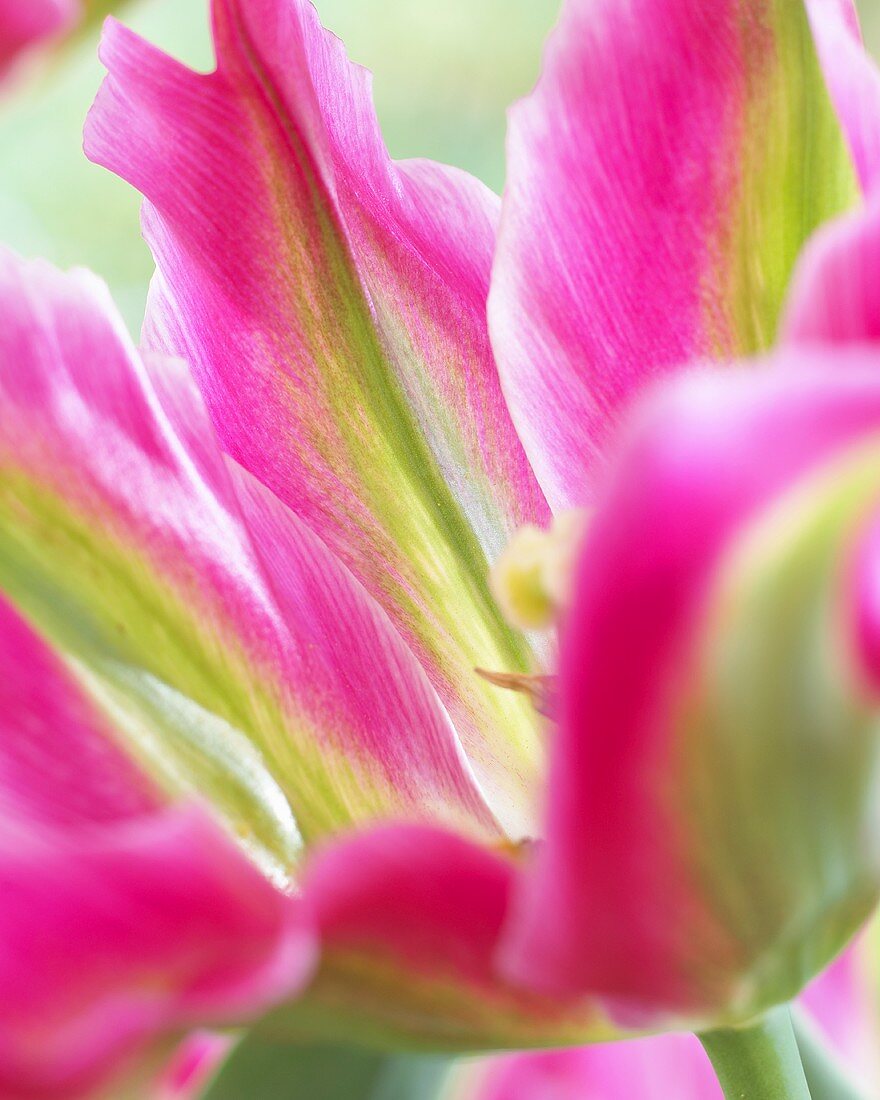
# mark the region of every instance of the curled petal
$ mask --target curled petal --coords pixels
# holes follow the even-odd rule
[[[278,1018],[307,1033],[374,1043],[463,1051],[606,1039],[618,1033],[589,1001],[574,1004],[530,994],[502,980],[495,965],[498,941],[507,916],[516,869],[510,853],[488,851],[449,833],[422,827],[390,826],[342,840],[319,855],[305,877],[302,892],[322,941],[322,964],[309,991]]]
[[[876,838],[871,808],[877,797],[874,705],[855,661],[857,634],[848,618],[852,546],[879,494],[877,452],[880,441],[880,377],[873,354],[837,350],[833,368],[820,355],[792,354],[761,374],[687,378],[650,407],[636,431],[591,528],[582,559],[579,586],[562,646],[559,732],[554,745],[547,832],[507,947],[506,959],[517,975],[541,988],[602,992],[629,1019],[740,1019],[793,996],[843,945],[873,905],[877,892]]]
[[[508,403],[538,478],[554,509],[588,504],[621,414],[647,383],[697,359],[728,360],[772,345],[789,278],[800,248],[815,227],[853,204],[858,195],[852,165],[822,78],[802,4],[779,0],[717,0],[709,5],[688,0],[566,0],[560,25],[549,41],[538,89],[511,112],[508,145],[509,172],[490,300],[492,338]]]
[[[310,975],[315,957],[314,940],[295,903],[276,890],[237,850],[200,809],[168,809],[159,813],[75,833],[6,833],[0,843],[0,936],[0,1090],[10,1100],[74,1096],[119,1067],[130,1053],[157,1033],[194,1024],[235,1021],[295,993]]]
[[[783,330],[784,337],[791,342],[829,344],[871,342],[880,340],[880,284],[876,276],[880,259],[880,195],[870,197],[864,208],[821,229],[806,246],[794,277]]]
[[[324,30],[308,0],[214,0],[213,13],[218,71],[202,76],[181,67],[115,23],[108,24],[101,53],[110,73],[87,123],[88,155],[126,178],[145,194],[144,227],[159,267],[145,332],[150,345],[191,362],[225,450],[310,525],[381,605],[422,663],[454,722],[492,807],[512,834],[530,831],[530,792],[541,763],[539,733],[526,704],[481,682],[471,672],[475,665],[530,673],[531,654],[495,608],[487,583],[488,565],[520,523],[546,520],[546,508],[508,416],[489,346],[485,305],[498,210],[498,199],[464,173],[426,162],[392,163],[380,138],[365,72],[349,63],[340,42]]]

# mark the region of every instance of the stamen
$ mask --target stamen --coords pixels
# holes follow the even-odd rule
[[[570,600],[574,569],[586,530],[588,516],[584,510],[573,510],[556,516],[549,529],[543,530],[533,525],[526,525],[518,530],[492,570],[491,581],[493,593],[504,615],[513,626],[525,630],[545,629],[553,625]]]
[[[496,686],[528,695],[537,711],[546,717],[555,718],[556,676],[512,674],[475,668],[476,675]]]

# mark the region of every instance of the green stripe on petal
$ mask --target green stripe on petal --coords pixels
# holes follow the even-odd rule
[[[796,262],[805,242],[821,224],[858,204],[861,192],[846,140],[825,84],[803,0],[774,0],[769,4],[741,3],[742,49],[748,62],[743,69],[743,118],[731,159],[732,171],[738,175],[731,222],[721,229],[717,244],[720,254],[713,280],[725,287],[722,307],[726,312],[716,351],[720,358],[742,357],[771,348],[776,339],[782,309]],[[713,306],[711,290],[705,313],[711,321]]]
[[[189,603],[157,576],[154,564],[107,531],[107,517],[72,512],[62,499],[7,467],[0,465],[0,586],[61,651],[85,688],[113,721],[127,748],[171,791],[200,794],[209,800],[257,861],[282,880],[295,863],[301,842],[291,809],[259,750],[242,731],[257,733],[270,722],[283,731],[286,719],[233,641],[236,635],[230,624],[222,640],[204,628],[214,615],[191,596]],[[325,829],[335,818],[332,791],[326,789]]]
[[[212,5],[218,69],[207,76],[187,71],[116,24],[108,27],[101,53],[110,73],[86,127],[88,154],[124,176],[145,194],[144,227],[159,269],[145,327],[148,344],[191,363],[225,450],[314,530],[382,607],[418,659],[450,715],[487,802],[512,837],[534,833],[534,798],[544,758],[539,727],[528,704],[478,680],[475,666],[528,674],[536,663],[528,644],[503,622],[487,584],[489,565],[522,522],[546,520],[548,510],[511,424],[489,345],[485,302],[499,207],[497,197],[463,173],[424,162],[393,163],[387,155],[373,111],[367,74],[349,62],[340,43],[324,30],[307,0],[218,0]]]
[[[424,673],[380,609],[320,541],[267,490],[222,456],[197,392],[179,363],[144,363],[129,345],[99,283],[82,274],[63,276],[43,264],[28,265],[0,251],[0,395],[11,415],[0,445],[0,587],[59,650],[126,736],[126,745],[170,786],[206,795],[253,856],[279,880],[289,874],[302,838],[307,842],[380,817],[440,821],[484,840],[500,834],[450,721]]]
[[[872,910],[880,894],[880,861],[876,834],[880,751],[877,708],[858,672],[851,601],[852,557],[868,517],[880,499],[880,444],[875,438],[834,462],[755,524],[726,557],[709,609],[695,686],[681,715],[673,771],[679,776],[672,799],[677,820],[687,820],[687,834],[680,836],[696,892],[706,907],[707,927],[717,929],[719,975],[703,972],[697,979],[710,985],[733,971],[743,976],[726,998],[733,1018],[744,1019],[795,996],[843,947]]]
[[[814,228],[859,201],[855,173],[817,61],[802,0],[566,0],[559,25],[547,43],[542,76],[534,92],[512,110],[508,142],[508,175],[489,306],[492,340],[511,413],[542,487],[554,510],[582,506],[596,498],[620,424],[646,387],[707,357],[725,362],[772,344],[795,258]]]

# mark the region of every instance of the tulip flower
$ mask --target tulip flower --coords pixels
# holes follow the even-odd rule
[[[79,0],[4,0],[0,3],[0,79],[8,73],[13,63],[25,52],[62,34],[74,24],[80,13]]]
[[[301,998],[302,960],[243,1007],[252,1012],[284,1000],[275,1022],[315,1033],[463,1049],[591,1042],[620,1033],[614,999],[522,989],[498,973],[495,955],[514,900],[519,864],[537,833],[546,726],[525,694],[505,691],[473,673],[476,666],[521,678],[548,671],[546,647],[510,627],[494,600],[487,573],[516,530],[590,502],[614,424],[645,381],[706,353],[721,361],[771,344],[795,258],[811,231],[858,200],[857,175],[847,145],[871,99],[828,94],[802,6],[778,0],[729,0],[713,6],[643,0],[630,20],[617,5],[570,3],[512,147],[512,182],[496,266],[491,316],[501,378],[490,347],[485,310],[500,207],[495,197],[463,173],[423,161],[392,163],[379,136],[366,80],[303,0],[215,0],[216,72],[195,75],[111,21],[102,51],[110,72],[87,127],[87,151],[145,192],[144,227],[159,266],[139,356],[95,285],[4,258],[0,283],[0,393],[10,418],[0,446],[0,589],[65,666],[127,760],[171,801],[198,799],[223,831],[263,874],[256,896],[312,922],[322,937],[321,969]],[[706,542],[693,581],[709,572],[711,552],[757,509],[870,436],[880,418],[880,388],[856,354],[838,383],[822,369],[821,356],[798,353],[798,367],[775,378],[699,384],[668,397],[629,461],[664,485],[662,409],[706,470],[729,466],[729,450],[787,410],[778,462],[756,448],[742,488],[706,505]],[[699,977],[697,997],[675,997],[628,1027],[727,1019],[729,985]],[[789,977],[733,1004],[750,1008],[819,968],[856,924],[874,884],[868,875],[863,895]],[[846,465],[849,509],[838,517],[822,483],[814,489],[819,514],[834,513],[836,539],[848,541],[873,484],[870,463]],[[578,760],[566,697],[554,755]],[[587,545],[618,521],[606,488]],[[842,850],[862,823],[860,802],[833,841]],[[736,414],[726,435],[712,436],[729,402]],[[563,685],[581,647],[566,640]],[[592,919],[615,921],[612,891]],[[862,740],[863,710],[842,708]],[[837,413],[813,440],[819,410]],[[827,885],[802,875],[804,898]],[[528,935],[528,906],[520,903],[519,938]],[[667,936],[692,926],[674,914]],[[559,850],[552,819],[546,859]],[[797,550],[812,532],[793,525]],[[611,484],[629,485],[626,462]]]

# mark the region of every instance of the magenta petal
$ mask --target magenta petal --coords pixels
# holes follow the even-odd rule
[[[383,612],[316,536],[262,484],[230,463],[230,472],[245,522],[287,628],[286,683],[291,705],[302,717],[325,774],[308,793],[311,803],[310,817],[324,814],[324,832],[336,832],[344,821],[404,815],[409,821],[441,821],[484,839],[500,836],[500,829],[490,811],[450,721],[427,678]]]
[[[793,263],[812,228],[856,202],[857,190],[849,158],[820,73],[802,6],[757,0],[634,0],[568,0],[546,50],[541,79],[535,91],[511,112],[508,141],[508,178],[489,306],[492,338],[508,403],[539,480],[553,508],[579,506],[592,498],[613,432],[631,400],[650,382],[698,359],[731,360],[771,346]]]
[[[869,198],[864,208],[825,227],[816,234],[806,247],[794,277],[783,332],[786,339],[793,342],[822,343],[866,342],[880,340],[880,280],[876,277],[880,260],[880,194]]]
[[[22,834],[4,822],[0,858],[0,1092],[10,1099],[76,1095],[120,1065],[122,1059],[147,1039],[170,1028],[239,1020],[296,992],[311,972],[315,954],[313,940],[295,903],[273,888],[199,809],[170,809],[91,830]]]
[[[880,509],[867,525],[863,536],[854,553],[851,583],[851,610],[856,633],[858,659],[862,673],[875,695],[880,695]]]
[[[854,0],[807,0],[807,7],[819,55],[832,98],[849,144],[863,188],[867,193],[873,190],[880,174],[880,71],[863,44]]]
[[[442,975],[444,949],[455,944],[456,963],[467,980],[489,987],[494,983],[493,953],[507,910],[515,869],[509,861],[473,845],[452,834],[424,828],[388,826],[350,838],[317,858],[302,886],[328,950],[357,947],[391,951],[408,965],[429,972],[436,967]]]
[[[197,391],[180,363],[145,361],[132,348],[101,284],[82,273],[68,275],[0,252],[0,392],[7,417],[0,441],[0,586],[49,639],[76,662],[77,674],[112,710],[132,749],[173,789],[198,790],[251,846],[288,875],[302,835],[306,840],[379,817],[404,816],[440,821],[485,838],[499,832],[447,714],[417,661],[379,607],[314,534],[271,493],[247,490],[222,454]]]
[[[150,1037],[194,1023],[236,1020],[294,993],[310,973],[315,953],[313,938],[297,905],[267,882],[199,807],[169,807],[117,746],[110,724],[81,690],[70,671],[5,603],[0,601],[0,944],[0,1095],[10,1100],[74,1096],[108,1075]]]
[[[0,0],[0,78],[23,51],[59,34],[72,25],[80,12],[79,0]]]
[[[589,990],[667,1010],[699,1011],[730,1004],[747,985],[749,941],[744,929],[731,926],[712,884],[715,867],[690,815],[698,799],[678,717],[694,672],[702,611],[721,557],[744,525],[800,477],[880,429],[880,375],[874,354],[837,349],[832,371],[823,356],[790,353],[761,374],[687,378],[649,407],[616,473],[585,547],[578,590],[561,649],[561,726],[554,743],[546,835],[507,946],[506,959],[514,973],[539,987],[571,992]],[[820,904],[811,891],[821,887],[818,872],[806,880],[797,904]],[[734,818],[715,838],[719,846],[741,835]],[[780,839],[766,831],[767,861]]]
[[[0,595],[0,796],[0,816],[27,823],[61,829],[143,815],[157,808],[163,800],[158,791],[114,742],[115,730],[79,687],[73,674]]]
[[[473,1087],[463,1091],[462,1100],[542,1100],[671,1100],[722,1100],[722,1092],[709,1062],[698,1040],[693,1035],[674,1035],[545,1053],[520,1054],[498,1059],[480,1072]]]
[[[530,653],[503,622],[487,587],[488,566],[519,524],[547,518],[544,503],[510,420],[488,342],[486,300],[498,211],[498,198],[462,172],[425,162],[393,163],[383,145],[370,98],[368,74],[348,62],[340,42],[322,28],[308,0],[214,0],[213,12],[218,71],[197,76],[111,21],[101,51],[110,73],[86,125],[88,155],[124,177],[145,194],[144,227],[159,266],[144,334],[149,344],[190,361],[225,450],[305,521],[377,600],[420,660],[455,724],[486,794],[512,834],[528,833],[541,755],[538,730],[525,703],[477,681],[474,666],[530,671]]]
[[[338,1035],[344,1028],[349,1038],[427,1044],[454,1050],[475,1050],[514,1045],[540,1045],[606,1038],[616,1033],[590,1003],[571,1004],[535,996],[504,981],[496,967],[497,944],[506,919],[517,870],[511,859],[441,830],[401,825],[375,829],[343,840],[318,855],[306,873],[302,892],[322,941],[322,963],[318,975],[299,1006],[291,1006],[308,1027],[328,1026]],[[340,999],[340,987],[349,995]]]

